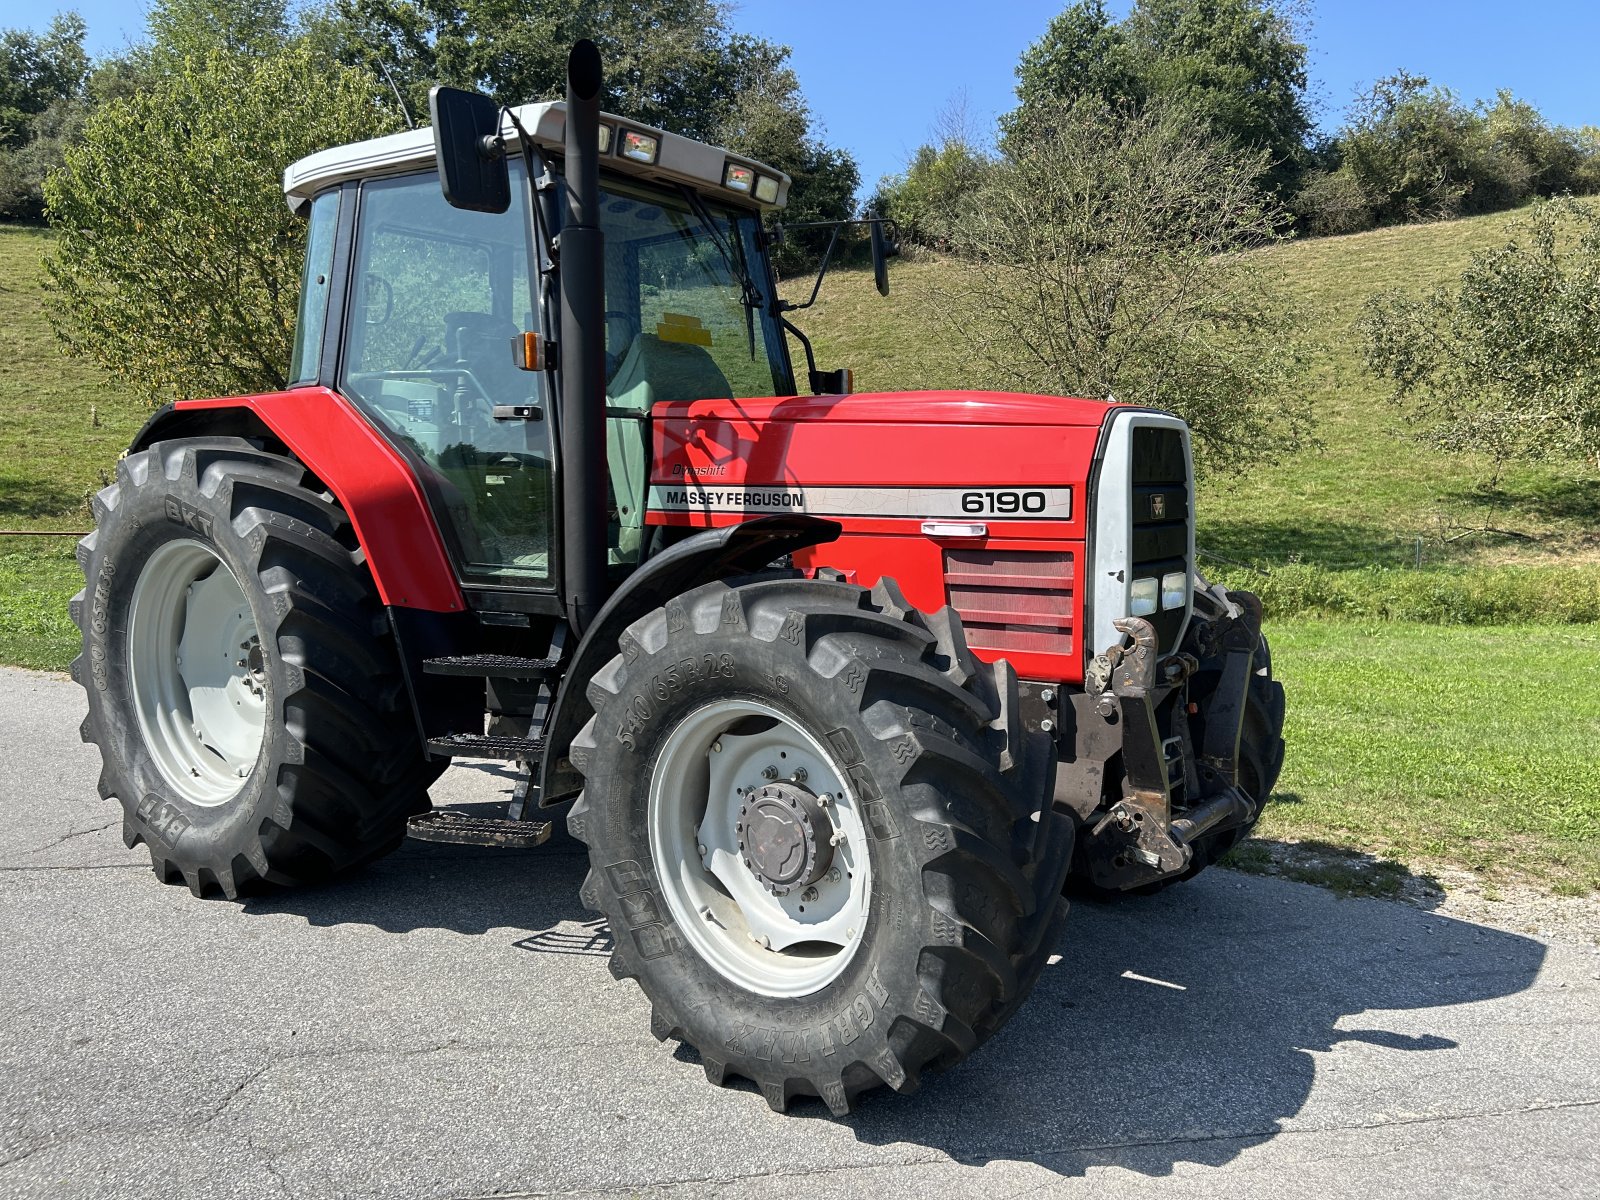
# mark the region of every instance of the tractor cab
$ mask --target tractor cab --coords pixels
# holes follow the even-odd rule
[[[553,558],[560,427],[561,305],[559,293],[567,105],[561,101],[472,114],[486,120],[504,190],[492,205],[462,190],[442,140],[457,109],[483,99],[438,88],[436,129],[416,130],[319,153],[292,165],[284,178],[289,203],[309,219],[308,250],[295,353],[295,382],[321,381],[351,400],[413,461],[465,586],[554,592],[560,563]],[[783,209],[790,179],[767,166],[663,131],[600,113],[598,132],[601,317],[584,335],[598,347],[604,396],[606,519],[605,574],[613,584],[645,555],[650,413],[657,402],[794,395],[795,389],[762,217]]]

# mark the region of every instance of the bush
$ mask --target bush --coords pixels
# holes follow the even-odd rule
[[[1600,462],[1600,204],[1563,199],[1542,202],[1524,219],[1512,224],[1504,246],[1475,254],[1455,288],[1441,288],[1421,298],[1396,290],[1370,299],[1360,323],[1368,368],[1393,383],[1393,399],[1431,442],[1450,450],[1488,453],[1498,470],[1508,461],[1572,455]]]
[[[947,141],[940,146],[924,145],[919,148],[905,174],[884,179],[868,206],[878,214],[896,221],[901,238],[916,245],[948,250],[964,213],[993,164],[992,160],[962,141]]]
[[[1359,180],[1352,171],[1341,168],[1333,171],[1316,170],[1308,173],[1305,184],[1293,199],[1291,206],[1300,230],[1315,236],[1336,235],[1358,232],[1371,228],[1374,223],[1372,205]]]

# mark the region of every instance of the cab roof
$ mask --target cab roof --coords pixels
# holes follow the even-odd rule
[[[631,120],[601,113],[601,125],[609,131],[609,149],[600,156],[601,167],[643,178],[690,184],[708,196],[764,212],[776,211],[786,204],[791,179],[788,175],[744,156]],[[317,152],[291,164],[284,172],[283,187],[290,209],[298,213],[316,193],[345,181],[408,173],[434,165],[435,157],[432,126],[423,127]],[[559,152],[564,148],[566,109],[565,101],[521,105],[512,110],[538,146]],[[653,163],[636,162],[618,153],[627,131],[658,139],[659,151]],[[756,173],[746,194],[724,185],[730,163],[749,168]],[[768,204],[755,198],[755,180],[762,176],[778,181],[775,199]],[[502,117],[501,131],[510,153],[520,152],[520,138],[509,118]]]

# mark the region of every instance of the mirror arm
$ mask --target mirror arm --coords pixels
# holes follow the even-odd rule
[[[529,196],[536,233],[540,240],[544,255],[543,271],[551,271],[555,269],[557,254],[555,238],[549,231],[539,196],[541,179],[548,174],[548,169],[534,141],[520,121],[512,107],[508,105],[501,108],[502,117],[507,118],[518,133],[520,149],[528,178]],[[503,151],[504,143],[502,138],[501,145]]]
[[[813,348],[811,342],[799,328],[782,315],[780,310],[778,320],[781,327],[798,339],[803,348],[808,367],[808,378],[814,376],[817,372]]]
[[[822,282],[828,270],[834,250],[838,241],[840,229],[846,222],[815,222],[786,228],[808,228],[832,225],[832,234],[824,254],[807,301],[797,304],[781,300],[779,311],[798,311],[811,307],[817,299]],[[807,347],[809,359],[809,343],[805,343]],[[785,321],[785,326],[794,329]]]
[[[791,230],[821,228],[830,228],[832,233],[808,298],[804,303],[778,301],[777,312],[798,311],[811,307],[817,300],[822,282],[829,268],[841,229],[847,226],[876,225],[891,229],[894,242],[898,243],[898,224],[893,218],[881,217],[810,222],[780,225],[785,236]]]

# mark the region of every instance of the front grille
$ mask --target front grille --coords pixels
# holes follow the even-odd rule
[[[949,602],[960,615],[970,649],[998,653],[1071,654],[1077,603],[1073,554],[1062,552],[950,549],[945,551],[944,566]]]
[[[1132,508],[1131,580],[1189,571],[1189,486],[1187,460],[1181,433],[1174,428],[1139,426],[1132,431],[1131,464]],[[1161,610],[1147,618],[1155,628],[1162,650],[1174,650],[1185,619],[1185,609]]]

